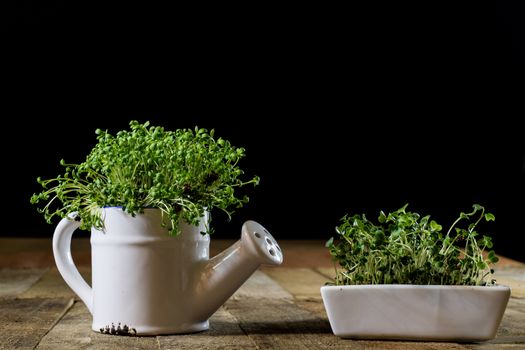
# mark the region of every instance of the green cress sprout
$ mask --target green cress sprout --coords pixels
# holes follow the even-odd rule
[[[490,237],[478,233],[475,229],[481,220],[493,221],[495,215],[485,212],[485,208],[475,203],[472,212],[460,214],[444,235],[442,231],[442,226],[428,216],[423,216],[406,210],[408,204],[388,215],[381,211],[377,223],[368,220],[365,215],[344,216],[336,230],[338,234],[337,239],[331,238],[326,244],[335,263],[339,265],[341,270],[336,269],[335,285],[378,284],[459,285],[495,285],[495,279],[487,279],[495,271],[489,267],[499,260],[493,249],[484,254],[486,249],[490,249],[493,245]],[[462,222],[468,223],[465,229],[457,226]]]
[[[257,176],[245,181],[240,179],[244,172],[236,165],[245,155],[245,150],[231,145],[229,141],[214,137],[214,131],[201,128],[168,131],[158,126],[150,126],[149,121],[142,124],[136,121],[130,121],[130,131],[123,130],[114,135],[100,129],[96,130],[98,142],[82,164],[67,164],[63,159],[60,163],[65,169],[63,174],[51,179],[36,179],[43,186],[43,192],[31,196],[31,203],[36,204],[45,201],[45,206],[37,208],[49,224],[54,217],[66,218],[70,212],[77,212],[81,220],[81,229],[89,230],[91,226],[102,228],[101,207],[120,207],[131,215],[143,212],[143,208],[159,208],[163,214],[163,224],[170,226],[170,234],[175,235],[179,233],[178,223],[182,221],[196,225],[205,212],[217,207],[229,216],[238,208],[249,201],[247,196],[239,197],[236,193],[237,188],[250,184],[256,185],[260,182]]]

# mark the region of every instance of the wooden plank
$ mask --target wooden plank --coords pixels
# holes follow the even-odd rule
[[[474,350],[492,350],[515,349],[525,349],[525,335],[520,336],[504,335],[499,335],[494,339],[476,344],[469,344],[467,348]]]
[[[233,295],[230,299],[241,299],[247,297],[258,299],[259,298],[270,298],[284,300],[289,300],[293,299],[293,296],[272,279],[260,270],[256,270],[250,277]]]
[[[328,280],[326,277],[311,269],[307,268],[264,268],[262,271],[276,281],[286,290],[298,299],[307,299],[311,298],[316,299],[321,299],[320,289]]]
[[[525,298],[516,298],[511,296],[511,297],[507,306],[507,308],[510,308],[514,310],[520,311],[524,313],[525,313]]]
[[[165,350],[172,349],[198,349],[202,350],[215,349],[256,349],[256,344],[244,332],[240,327],[236,319],[228,312],[224,308],[220,308],[210,319],[210,330],[198,333],[183,335],[159,336],[158,340],[161,349]]]
[[[509,302],[509,303],[505,312],[498,331],[496,339],[492,340],[492,342],[508,342],[510,338],[515,338],[516,342],[521,340],[525,347],[525,312],[518,309],[515,309],[516,305],[512,299]]]
[[[133,337],[109,335],[102,334],[91,330],[92,316],[82,302],[76,302],[71,309],[50,332],[45,335],[36,348],[38,350],[50,350],[61,349],[65,350],[82,349],[105,349],[109,350],[116,349],[159,349],[158,343],[156,337]]]
[[[0,266],[4,267],[19,268],[38,268],[55,266],[52,249],[52,238],[0,238]],[[72,240],[72,253],[77,265],[90,265],[90,250],[89,233],[79,231]]]
[[[367,341],[364,340],[356,342],[362,347],[359,349],[368,350],[468,350],[464,345],[453,343],[424,342],[412,342],[390,341]]]
[[[241,327],[255,343],[258,349],[360,349],[352,340],[343,340],[334,336],[327,321],[318,317],[294,304],[292,300],[267,299],[244,298],[236,300],[231,298],[224,307],[238,320]]]
[[[237,319],[242,330],[249,336],[259,349],[305,349],[313,348],[317,349],[332,348],[347,348],[348,342],[343,345],[340,339],[333,336],[329,325],[326,319],[322,319],[294,304],[293,296],[282,288],[274,279],[265,275],[269,270],[265,269],[265,274],[258,270],[238,292],[235,297],[230,298],[225,304],[225,309]],[[250,283],[257,284],[257,288],[250,287]],[[280,294],[285,294],[286,298],[279,297]]]
[[[496,269],[494,275],[497,277],[511,278],[517,280],[525,281],[525,264],[522,264],[518,266],[514,265],[503,267],[505,268]]]
[[[63,298],[74,298],[79,301],[78,296],[70,289],[58,271],[56,267],[48,269],[47,273],[42,276],[42,278],[29,289],[19,295],[19,298],[54,298],[58,297]],[[91,267],[82,266],[78,268],[80,273],[89,285],[91,281]]]
[[[318,267],[314,268],[315,270],[316,271],[327,278],[327,281],[333,281],[333,280],[335,277],[335,270],[333,266],[329,267]]]
[[[284,259],[282,267],[291,268],[295,268],[300,267],[304,268],[325,267],[333,266],[329,251],[325,246],[325,240],[280,240],[277,238],[284,255]]]
[[[323,303],[322,299],[306,298],[304,299],[299,299],[295,300],[295,304],[304,309],[307,310],[322,319],[328,320],[328,317],[326,313],[326,310]]]
[[[509,277],[497,277],[497,283],[500,284],[509,286],[511,289],[511,295],[512,297],[521,298],[525,298],[525,281],[523,281]]]
[[[47,270],[46,268],[42,269],[42,268],[21,269],[3,268],[0,271],[0,297],[14,297],[30,288]]]
[[[73,299],[57,298],[51,299],[8,299],[0,300],[0,332],[0,349],[34,349],[42,338],[59,320],[71,306],[73,303]]]
[[[466,345],[468,349],[477,350],[521,350],[525,349],[524,345],[522,344],[506,344],[502,345],[502,344],[483,343],[481,344],[474,344]]]

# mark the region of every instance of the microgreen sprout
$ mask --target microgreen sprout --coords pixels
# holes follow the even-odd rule
[[[356,284],[408,284],[431,285],[493,285],[496,281],[491,277],[494,270],[490,267],[499,260],[492,248],[493,244],[489,236],[479,234],[475,229],[482,220],[493,221],[494,215],[485,211],[481,205],[474,204],[471,213],[460,213],[458,219],[453,222],[446,234],[442,234],[442,226],[428,216],[423,216],[406,210],[408,204],[388,215],[381,211],[376,224],[363,215],[347,215],[342,218],[340,224],[336,229],[337,237],[329,239],[326,244],[334,261],[336,268],[335,285]],[[459,227],[464,222],[466,227]]]
[[[245,149],[235,147],[223,138],[215,138],[214,130],[209,131],[203,128],[168,130],[158,126],[150,126],[149,121],[142,124],[136,121],[130,121],[130,130],[123,130],[113,135],[106,131],[96,129],[97,143],[82,164],[71,164],[61,161],[65,173],[51,179],[36,179],[43,186],[43,192],[31,196],[31,203],[36,204],[44,202],[45,206],[38,208],[49,224],[54,217],[65,218],[70,212],[77,212],[82,221],[80,228],[88,230],[92,226],[99,228],[103,226],[100,207],[120,207],[132,216],[146,208],[158,208],[162,211],[164,219],[163,224],[169,226],[171,235],[179,234],[178,224],[182,221],[196,225],[205,212],[215,208],[222,210],[230,217],[234,210],[243,206],[249,200],[247,196],[239,197],[235,189],[250,184],[257,185],[259,181],[257,175],[246,181],[240,180],[244,172],[238,167],[238,163],[245,155]]]

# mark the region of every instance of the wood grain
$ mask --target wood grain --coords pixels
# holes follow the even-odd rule
[[[91,315],[82,302],[76,302],[71,309],[49,333],[45,335],[36,348],[38,350],[49,350],[62,349],[66,350],[83,349],[97,350],[130,349],[144,350],[151,349],[160,349],[156,337],[130,337],[107,335],[96,332],[91,330]]]
[[[341,340],[333,335],[327,320],[319,317],[287,300],[266,299],[260,300],[248,298],[237,300],[231,300],[226,303],[226,310],[232,314],[239,321],[239,325],[254,342],[259,349],[344,349],[348,348],[352,349],[358,347],[352,347],[354,342],[350,340]]]
[[[0,298],[15,297],[24,292],[37,282],[48,269],[48,268],[40,269],[36,268],[16,269],[10,268],[0,268]]]
[[[284,267],[280,268],[263,268],[262,270],[296,298],[300,299],[321,298],[320,291],[320,287],[324,285],[328,280],[327,278],[314,270],[307,268],[287,268]]]
[[[256,349],[256,345],[251,338],[247,336],[238,323],[238,320],[222,307],[210,318],[210,328],[208,331],[185,335],[159,336],[158,338],[160,349],[166,350],[171,349],[198,349],[202,350],[215,349]]]
[[[0,300],[0,349],[12,350],[13,349],[34,349],[47,332],[52,329],[55,325],[73,304],[73,300],[64,298],[44,299],[37,298],[33,299],[8,299]]]
[[[78,296],[70,289],[58,271],[56,267],[52,267],[31,287],[19,295],[19,298],[72,298],[79,300]],[[91,281],[91,268],[84,266],[80,266],[78,269],[80,274],[81,274],[89,285]]]

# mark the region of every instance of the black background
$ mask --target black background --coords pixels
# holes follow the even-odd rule
[[[94,144],[96,127],[113,131],[126,128],[130,119],[147,120],[170,129],[198,126],[217,129],[215,133],[248,150],[241,164],[247,174],[261,176],[261,186],[245,191],[252,199],[228,224],[219,213],[214,220],[217,238],[237,238],[243,220],[254,219],[265,225],[278,239],[327,239],[344,213],[366,213],[373,217],[381,210],[394,210],[408,202],[411,209],[432,216],[446,227],[460,211],[469,211],[473,203],[482,204],[496,215],[496,222],[485,228],[493,234],[498,253],[525,261],[524,124],[525,41],[522,6],[501,2],[489,5],[405,5],[264,7],[259,5],[170,8],[148,5],[120,7],[72,5],[62,1],[39,3],[23,1],[2,5],[2,119],[2,209],[1,235],[50,237],[53,230],[29,203],[30,195],[40,189],[34,178],[55,176],[61,171],[58,161],[81,162]]]

